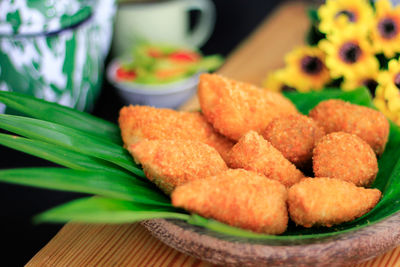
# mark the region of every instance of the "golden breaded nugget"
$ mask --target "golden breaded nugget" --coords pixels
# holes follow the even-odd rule
[[[379,202],[382,193],[377,189],[367,189],[358,187],[351,183],[342,180],[330,178],[307,178],[292,186],[288,191],[288,205],[290,217],[297,225],[301,225],[305,227],[310,227],[314,225],[320,225],[329,227],[333,225],[353,220],[363,215],[371,210]]]
[[[389,125],[388,121],[382,113],[373,109],[353,104],[341,100],[333,99],[332,100],[322,101],[310,111],[309,116],[318,122],[324,129],[328,133],[341,131],[357,135],[372,147],[376,154],[381,155],[385,148],[388,139],[389,131]]]
[[[169,109],[156,108],[147,106],[127,106],[120,109],[119,123],[121,130],[121,135],[126,147],[140,140],[144,139],[157,140],[155,139],[184,140],[193,140],[203,142],[215,148],[225,160],[228,152],[233,145],[233,142],[214,131],[212,127],[199,112],[180,112]]]
[[[316,177],[328,177],[335,178],[351,182],[358,186],[368,186],[375,180],[378,170],[378,165],[376,155],[370,146],[360,138],[355,135],[342,132],[336,132],[324,136],[314,149],[313,154],[313,169]]]
[[[286,204],[287,194],[286,188],[278,182],[266,178],[255,173],[240,169],[228,170],[217,175],[203,179],[190,182],[175,189],[171,195],[172,203],[175,207],[181,207],[195,213],[208,218],[212,218],[230,225],[258,232],[272,234],[278,234],[283,233],[286,229],[288,221],[288,217]]]
[[[253,85],[236,81],[214,74],[201,74],[198,91],[199,100],[202,111],[206,118],[214,127],[218,131],[225,136],[233,140],[237,140],[251,129],[260,133],[269,123],[273,118],[281,116],[285,114],[296,114],[298,109],[287,99],[282,94],[261,89]]]
[[[147,178],[153,182],[167,194],[170,194],[175,187],[190,181],[203,178],[220,173],[228,169],[224,161],[216,150],[210,146],[199,141],[181,140],[142,140],[131,145],[128,149],[134,158],[136,162],[141,164]]]
[[[312,153],[316,143],[325,135],[324,130],[312,119],[306,116],[298,114],[300,115],[291,115],[275,118],[262,133],[263,137],[267,140],[277,149],[283,154],[283,156],[294,164],[299,167],[303,167],[310,163],[312,158]]]
[[[286,186],[290,186],[296,183],[305,176],[290,162],[284,157],[280,151],[273,147],[271,143],[266,140],[260,135],[254,131],[250,131],[240,138],[237,144],[234,145],[229,154],[228,160],[227,162],[229,167],[234,168],[242,168],[247,170],[254,171],[260,174],[264,175],[268,178],[279,181]]]

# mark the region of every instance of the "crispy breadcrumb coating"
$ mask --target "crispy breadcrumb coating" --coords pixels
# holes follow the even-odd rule
[[[217,175],[203,179],[190,182],[175,189],[171,195],[172,203],[175,207],[181,207],[195,213],[208,218],[212,218],[230,225],[262,233],[273,234],[282,234],[286,229],[288,221],[287,206],[286,208],[287,190],[283,185],[276,181],[268,179],[253,172],[240,169],[228,170]]]
[[[298,167],[302,167],[311,162],[313,149],[314,149],[315,145],[325,134],[324,130],[312,119],[306,116],[298,114],[300,115],[291,115],[275,118],[262,133],[263,137],[267,140],[277,149],[282,153],[284,157],[290,161]]]
[[[140,140],[145,139],[156,140],[154,139],[185,140],[196,140],[207,144],[215,148],[225,160],[228,152],[234,143],[216,132],[213,128],[199,112],[180,112],[169,109],[157,108],[146,106],[127,106],[120,109],[119,123],[121,130],[121,135],[126,147]]]
[[[309,116],[318,122],[324,129],[328,133],[341,131],[357,135],[358,136],[370,145],[377,155],[381,155],[385,148],[388,139],[389,131],[389,125],[388,121],[382,113],[373,109],[353,104],[341,100],[331,99],[333,100],[322,101],[310,111]]]
[[[181,140],[142,140],[133,144],[128,148],[137,163],[141,164],[147,178],[153,182],[167,194],[170,194],[174,188],[187,182],[217,174],[228,169],[224,161],[216,150],[212,147],[199,141]]]
[[[321,139],[315,148],[313,154],[313,169],[316,177],[331,177],[351,182],[358,186],[369,186],[375,180],[378,170],[378,165],[376,155],[369,145],[356,135],[340,132],[336,132],[327,135]]]
[[[281,116],[285,114],[296,114],[298,109],[287,99],[282,94],[261,89],[253,85],[233,80],[214,74],[201,74],[198,91],[199,100],[202,111],[206,118],[214,127],[218,131],[225,136],[233,140],[237,140],[243,135],[250,130],[261,132],[273,118]]]
[[[286,186],[290,186],[296,183],[305,176],[290,162],[283,156],[281,152],[274,148],[270,142],[266,140],[260,135],[254,131],[250,131],[240,138],[237,144],[235,144],[229,154],[228,160],[227,162],[229,167],[234,168],[242,168],[247,170],[254,171],[260,174],[264,175],[268,178],[279,181]]]
[[[353,220],[363,215],[371,210],[379,202],[382,193],[377,189],[367,189],[358,187],[351,183],[342,180],[330,178],[307,178],[292,186],[288,191],[288,205],[290,217],[297,225],[301,225],[305,227],[311,227],[315,225],[320,225],[329,227],[333,225]]]

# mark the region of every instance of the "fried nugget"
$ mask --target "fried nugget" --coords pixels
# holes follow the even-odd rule
[[[121,135],[126,147],[140,140],[145,139],[155,140],[157,139],[180,140],[193,140],[205,143],[215,148],[221,155],[225,159],[228,152],[233,145],[233,142],[214,131],[213,128],[199,112],[180,112],[169,109],[157,108],[146,106],[127,106],[120,109],[119,123],[121,130]]]
[[[181,140],[142,140],[129,146],[129,150],[136,162],[141,164],[145,173],[146,177],[154,183],[167,194],[170,194],[175,187],[183,184],[189,181],[200,179],[220,173],[228,169],[224,161],[216,150],[212,147],[199,141]]]
[[[250,131],[240,138],[237,144],[234,145],[229,154],[228,160],[227,162],[229,167],[234,168],[242,168],[247,170],[254,171],[260,174],[264,175],[268,178],[279,181],[286,186],[290,186],[296,183],[305,176],[290,162],[283,156],[281,152],[274,148],[270,142],[266,140],[260,135],[254,131]]]
[[[261,89],[253,85],[236,81],[214,74],[202,74],[199,81],[198,94],[200,104],[202,111],[206,118],[214,127],[217,131],[233,140],[237,140],[251,129],[260,133],[269,123],[273,118],[281,116],[285,114],[296,114],[298,109],[287,99],[282,94]]]
[[[267,140],[277,149],[282,153],[284,157],[290,161],[298,167],[303,167],[310,163],[312,158],[312,153],[316,143],[325,135],[324,130],[312,119],[306,116],[298,114],[300,115],[289,115],[274,119],[262,133],[263,137]]]
[[[341,131],[357,135],[372,147],[376,154],[381,155],[385,148],[388,139],[389,131],[389,125],[388,121],[382,113],[373,109],[353,104],[340,100],[333,100],[322,101],[310,111],[309,116],[318,122],[324,129],[328,133]]]
[[[212,218],[230,225],[258,232],[270,234],[279,234],[284,232],[287,228],[288,218],[286,203],[287,195],[287,190],[283,185],[276,181],[268,179],[253,172],[240,169],[228,170],[217,175],[203,179],[190,182],[175,189],[171,195],[172,203],[175,207],[180,207],[208,218]]]
[[[333,225],[353,220],[363,215],[371,210],[379,202],[382,193],[377,189],[367,189],[358,187],[351,183],[342,180],[330,178],[307,178],[292,187],[288,190],[288,205],[290,217],[297,225],[301,225],[305,227],[309,227],[316,225],[331,227]]]
[[[370,146],[360,138],[355,135],[342,132],[336,132],[327,135],[318,143],[313,152],[313,169],[316,177],[328,177],[335,178],[351,182],[358,186],[369,186],[375,180],[378,170],[378,165],[376,155]]]

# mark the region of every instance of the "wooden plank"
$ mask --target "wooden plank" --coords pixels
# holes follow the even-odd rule
[[[207,263],[185,255],[167,246],[156,239],[140,224],[108,225],[95,225],[67,223],[52,240],[29,261],[26,266],[30,267],[37,266],[212,266]],[[305,10],[305,4],[301,2],[291,2],[283,5],[264,21],[256,31],[234,51],[225,64],[218,72],[223,75],[240,80],[260,85],[267,73],[282,66],[284,55],[294,47],[303,44],[304,33],[308,26]],[[358,266],[400,266],[400,248],[396,248],[382,256]],[[182,108],[191,111],[199,108],[198,100],[194,98]]]
[[[204,267],[212,265],[180,253],[164,244],[154,237],[142,226],[138,223],[118,225],[94,225],[69,223],[63,227],[55,237],[27,263],[26,267],[41,266],[172,266],[191,266]]]

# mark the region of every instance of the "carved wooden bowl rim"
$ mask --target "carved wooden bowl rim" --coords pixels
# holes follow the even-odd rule
[[[154,219],[141,222],[154,236],[173,248],[181,252],[212,263],[233,266],[258,266],[262,265],[275,266],[333,266],[355,264],[371,259],[390,250],[400,244],[400,212],[379,222],[360,229],[333,237],[296,242],[283,241],[279,243],[272,241],[237,238],[219,234],[207,229],[191,225],[183,221],[166,219]]]

